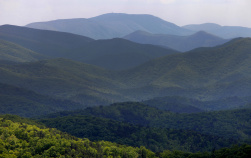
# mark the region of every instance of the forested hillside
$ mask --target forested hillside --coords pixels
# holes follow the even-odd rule
[[[67,110],[71,110],[84,109],[86,106],[67,100],[57,99],[43,95],[34,92],[26,89],[9,85],[0,83],[0,114],[14,114],[25,117],[35,117],[40,115],[44,115],[49,113]]]
[[[212,100],[235,96],[245,97],[246,96],[250,96],[251,92],[251,79],[250,60],[251,38],[238,38],[219,46],[211,48],[200,48],[189,52],[178,54],[170,55],[150,61],[133,69],[121,72],[119,76],[121,80],[134,90],[132,91],[127,90],[128,95],[132,95],[144,100],[147,100],[145,98],[150,98],[162,96],[174,96],[172,95],[185,96],[191,98],[208,100]],[[144,95],[144,98],[140,97]]]
[[[250,28],[238,27],[227,27],[214,24],[190,25],[181,27],[151,15],[140,14],[110,13],[91,18],[65,19],[27,24],[25,27],[6,24],[0,26],[0,158],[45,158],[49,157],[68,158],[206,158],[251,158],[251,47]],[[32,9],[36,9],[42,6],[46,6],[43,16],[47,17],[52,12],[57,16],[59,9],[64,7],[65,1],[54,9],[48,6],[57,4],[56,0],[46,5],[46,0],[40,3],[30,2],[20,4],[22,0],[17,2],[7,1],[0,3],[1,12],[23,9],[27,6]],[[160,3],[162,7],[169,11],[164,5],[173,6],[184,3],[180,1],[170,2],[147,0],[148,5],[154,6]],[[26,18],[36,18],[35,14],[40,13],[39,9],[31,14],[19,14],[15,12],[15,19]],[[144,1],[138,0],[129,10],[138,7]],[[102,8],[111,7],[106,1],[102,1]],[[90,10],[104,10],[96,8],[97,3],[89,1],[95,9]],[[73,9],[77,9],[87,6],[79,5]],[[75,10],[65,9],[73,14]],[[81,9],[86,13],[90,9]],[[9,18],[5,15],[3,21]],[[126,4],[131,2],[123,0]],[[237,6],[245,3],[239,2]],[[116,1],[116,5],[122,2]],[[71,2],[67,4],[76,4]]]
[[[144,146],[149,149],[155,152],[160,152],[166,149],[173,150],[179,150],[185,152],[211,151],[213,149],[218,149],[224,147],[230,147],[231,145],[239,143],[237,140],[231,139],[227,139],[222,137],[204,134],[190,130],[181,130],[165,128],[160,128],[146,127],[139,125],[135,125],[131,124],[103,118],[83,115],[75,115],[69,116],[38,120],[45,124],[49,127],[56,128],[64,132],[66,132],[74,136],[81,138],[87,138],[93,141],[97,141],[104,140],[137,147]]]
[[[149,150],[142,146],[140,148],[122,145],[105,141],[93,142],[87,139],[80,139],[59,131],[55,129],[46,128],[31,121],[14,116],[0,116],[0,157],[95,157],[99,158],[104,157],[121,157],[128,158],[133,157],[137,158],[172,157],[188,157],[203,158],[212,157],[221,158],[230,157],[238,155],[240,157],[249,157],[250,155],[251,146],[246,144],[239,146],[234,146],[230,148],[224,148],[210,152],[200,152],[196,153],[184,152],[175,150],[175,151],[166,150],[160,153],[155,153]]]
[[[98,142],[92,142],[87,139],[79,139],[70,135],[61,132],[55,129],[44,128],[40,128],[35,125],[31,125],[24,123],[14,122],[1,117],[0,120],[0,157],[58,157],[116,157],[120,156],[121,157],[155,157],[155,154],[143,147],[139,148],[135,148],[116,144],[114,143],[102,141]]]
[[[187,114],[177,114],[161,110],[145,105],[141,103],[131,102],[127,102],[123,103],[119,103],[113,104],[109,106],[103,106],[88,108],[84,110],[80,110],[73,112],[61,112],[45,116],[49,118],[53,118],[61,116],[76,115],[89,115],[99,117],[107,118],[119,121],[121,121],[138,125],[154,127],[176,129],[192,130],[200,133],[218,136],[228,138],[234,139],[247,142],[251,142],[251,133],[250,129],[251,123],[251,119],[250,112],[251,114],[251,109],[242,109],[223,111],[208,112]]]

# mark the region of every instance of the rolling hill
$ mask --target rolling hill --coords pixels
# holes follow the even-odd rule
[[[73,34],[53,31],[42,30],[34,29],[23,27],[11,25],[3,25],[1,26],[0,27],[0,39],[6,40],[22,46],[35,52],[39,53],[43,55],[54,57],[61,57],[67,55],[69,55],[67,54],[73,50],[71,49],[77,48],[93,40],[93,39],[86,37]]]
[[[0,123],[1,137],[0,141],[1,145],[1,150],[0,157],[56,157],[106,157],[138,157],[144,154],[144,157],[155,157],[155,153],[149,150],[144,147],[139,148],[116,144],[114,143],[105,141],[93,142],[86,138],[80,139],[63,132],[43,126],[39,126],[31,121],[15,116],[3,115],[5,116],[0,116]]]
[[[122,81],[135,91],[129,93],[138,97],[143,96],[150,98],[154,96],[162,96],[173,95],[186,96],[191,98],[206,99],[218,99],[233,96],[250,96],[251,92],[251,73],[250,64],[251,56],[250,54],[251,38],[238,38],[220,46],[209,48],[200,48],[186,53],[170,55],[153,60],[133,69],[126,71],[122,71],[119,76]]]
[[[87,19],[82,18],[78,19],[65,19],[57,20],[46,22],[40,22],[32,23],[25,26],[27,27],[41,29],[57,31],[68,32],[85,36],[95,39],[108,39],[122,37],[135,31],[139,30],[146,31],[152,33],[172,34],[179,35],[187,35],[192,33],[193,31],[188,30],[180,27],[172,23],[163,20],[157,17],[151,15],[139,14],[134,14],[112,13],[102,15]]]
[[[164,48],[157,46],[146,44],[138,44],[124,39],[116,38],[115,39],[105,40],[99,40],[90,42],[89,44],[81,48],[80,47],[80,51],[76,50],[75,52],[80,52],[71,54],[75,60],[94,65],[99,66],[111,70],[122,70],[132,68],[139,65],[156,58],[171,54],[175,54],[180,52],[170,49]]]
[[[0,69],[0,82],[16,86],[37,92],[38,93],[45,95],[67,99],[87,105],[95,105],[111,103],[113,101],[120,100],[124,100],[126,97],[117,92],[116,88],[123,85],[110,77],[110,72],[104,69],[94,66],[66,59],[52,59],[50,60],[44,60],[36,62],[14,64],[2,63]]]
[[[251,84],[250,54],[251,38],[240,38],[231,41],[223,45],[211,48],[201,48],[188,52],[169,55],[152,60],[132,69],[119,71],[111,71],[95,66],[73,61],[68,59],[54,59],[28,63],[16,64],[1,63],[0,71],[1,73],[0,82],[21,87],[27,89],[43,94],[71,100],[86,105],[96,105],[113,103],[119,101],[135,101],[148,100],[156,97],[175,96],[181,96],[204,101],[217,100],[229,97],[246,97],[251,96]]]
[[[211,23],[206,23],[204,24],[194,24],[183,26],[183,28],[193,31],[205,31],[207,32],[215,35],[226,39],[242,37],[251,37],[251,28],[242,27],[238,26],[222,26],[217,24]]]
[[[47,59],[45,58],[47,57],[42,55],[25,48],[21,46],[4,40],[0,40],[0,60],[4,60],[16,62],[26,62],[35,61],[43,59]]]
[[[167,47],[180,51],[184,52],[187,51],[200,47],[213,47],[219,45],[220,45],[229,41],[202,31],[200,31],[194,34],[186,36],[169,35],[165,34],[152,34],[147,32],[141,31],[136,31],[124,37],[122,38],[124,38],[131,41],[144,44],[149,44],[160,45],[166,47]]]
[[[67,33],[34,29],[16,26],[4,25],[0,27],[0,38],[8,41],[13,42],[33,51],[52,58],[65,58],[70,59],[103,67],[108,69],[117,70],[132,68],[152,59],[170,54],[177,53],[177,51],[160,47],[159,46],[138,44],[123,39],[99,40],[96,41],[92,39],[82,36]]]

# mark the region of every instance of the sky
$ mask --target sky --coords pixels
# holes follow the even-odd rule
[[[49,21],[58,19],[81,18],[88,18],[107,13],[116,13],[139,14],[150,14],[180,26],[191,24],[212,23],[216,23],[225,26],[238,26],[251,27],[251,0],[0,0],[0,25],[9,24],[22,26],[34,22]]]

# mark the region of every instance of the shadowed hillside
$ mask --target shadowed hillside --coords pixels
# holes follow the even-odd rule
[[[33,117],[50,113],[66,110],[72,110],[81,109],[85,108],[85,106],[80,104],[75,103],[71,101],[65,100],[56,99],[51,97],[41,95],[31,91],[21,88],[9,85],[3,84],[0,83],[0,114],[14,114],[25,117]]]
[[[157,46],[151,45],[145,45],[132,42],[122,39],[118,38],[109,40],[95,40],[82,36],[67,33],[34,29],[16,26],[8,25],[0,26],[0,38],[17,44],[50,58],[65,58],[70,59],[103,67],[108,69],[117,70],[132,68],[152,59],[170,54],[178,53],[178,51],[173,50]]]

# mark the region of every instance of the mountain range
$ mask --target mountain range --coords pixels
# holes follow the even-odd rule
[[[250,54],[251,38],[238,38],[219,46],[211,48],[199,48],[189,52],[184,53],[172,54],[152,60],[129,70],[113,71],[108,70],[95,66],[66,59],[51,59],[26,63],[1,63],[1,73],[0,82],[31,90],[41,94],[68,99],[82,104],[89,105],[107,104],[118,101],[125,101],[129,100],[133,101],[146,100],[156,97],[171,96],[182,96],[201,100],[212,100],[236,96],[243,97],[251,95],[251,84]]]
[[[180,96],[185,95],[192,98],[203,96],[207,96],[210,98],[220,98],[230,96],[243,96],[243,94],[250,94],[250,73],[251,75],[250,66],[250,54],[251,38],[239,38],[219,46],[211,48],[199,48],[189,52],[170,55],[153,60],[143,64],[133,69],[124,71],[120,74],[121,80],[129,86],[134,89],[134,95],[142,95],[151,97],[155,95],[159,96],[163,94],[163,96],[172,95],[178,95]]]
[[[9,25],[0,26],[0,157],[128,157],[232,157],[237,155],[241,157],[250,157],[251,130],[250,126],[251,114],[251,38],[243,38],[239,27],[224,27],[213,24],[193,25],[181,27],[150,15],[110,14],[106,14],[93,18],[60,20],[31,24],[24,27]],[[228,38],[239,37],[232,39],[227,39],[209,30],[218,30]],[[246,32],[249,37],[248,28],[241,28]],[[26,117],[22,118],[14,115]]]
[[[145,44],[151,44],[158,45],[174,49],[180,51],[185,52],[200,47],[211,47],[215,46],[220,45],[230,40],[228,40],[221,38],[203,31],[196,32],[196,33],[191,35],[185,36],[170,35],[164,34],[152,34],[147,32],[141,31],[136,31],[122,38],[135,42]]]
[[[193,24],[180,27],[172,23],[151,15],[143,14],[133,14],[113,13],[109,13],[86,19],[85,18],[71,19],[64,19],[56,20],[45,22],[38,22],[27,24],[26,27],[48,30],[67,32],[85,36],[95,39],[102,39],[121,38],[134,32],[139,30],[153,34],[159,34],[172,35],[185,36],[193,34],[200,31],[205,31],[209,33],[222,38],[229,39],[240,37],[251,37],[251,28],[235,26],[221,26],[217,24],[210,23],[202,24]]]
[[[90,38],[78,35],[67,33],[51,31],[34,29],[29,28],[10,25],[4,25],[0,27],[0,39],[14,43],[38,53],[46,59],[55,58],[65,58],[74,60],[99,66],[105,68],[115,70],[127,69],[141,64],[152,59],[174,53],[178,53],[178,51],[153,45],[138,44],[122,39],[98,40],[94,40]]]
[[[48,30],[68,32],[85,36],[95,39],[108,39],[113,38],[122,37],[135,31],[140,30],[149,32],[154,33],[171,34],[178,35],[187,35],[192,33],[193,31],[188,30],[180,27],[172,23],[163,20],[157,17],[151,15],[141,14],[140,15],[136,14],[111,13],[110,13],[104,14],[99,16],[87,19],[82,18],[78,19],[64,19],[46,22],[40,22],[32,23],[25,26],[27,27]]]

